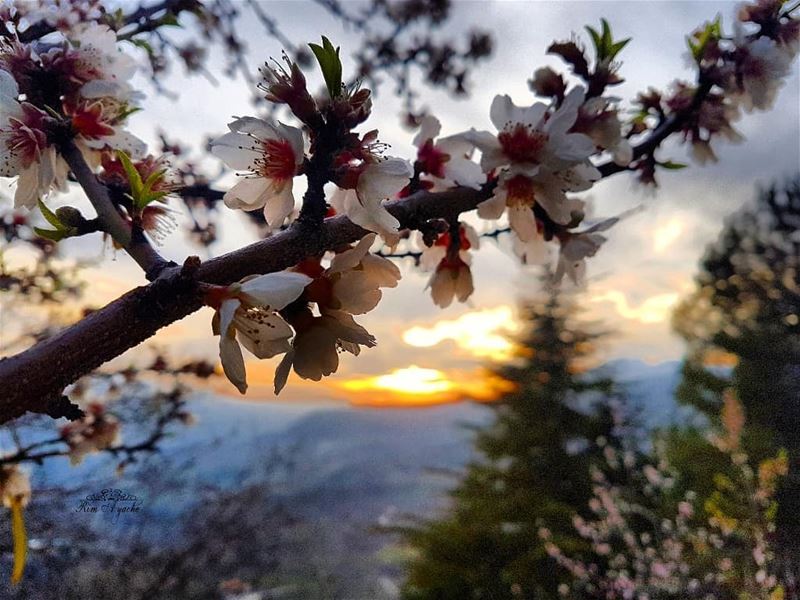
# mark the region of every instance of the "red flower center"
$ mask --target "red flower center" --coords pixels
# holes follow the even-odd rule
[[[90,139],[94,139],[106,136],[113,135],[115,129],[105,122],[101,105],[98,103],[88,106],[80,106],[73,109],[71,118],[72,126],[76,133]]]
[[[263,142],[263,148],[264,156],[260,170],[260,174],[268,178],[283,181],[291,180],[295,175],[297,170],[294,150],[290,142],[284,139],[278,140],[270,140]]]
[[[470,250],[471,245],[467,237],[465,228],[462,225],[459,229],[459,250]],[[446,232],[438,236],[438,237],[434,243],[434,246],[449,248],[451,243],[451,236],[449,232]]]
[[[540,159],[540,155],[548,140],[548,135],[542,132],[521,124],[516,124],[511,130],[505,129],[498,134],[498,139],[503,149],[504,154],[513,162],[527,162],[538,163]]]
[[[418,150],[417,160],[421,165],[423,171],[438,178],[444,178],[444,166],[450,159],[450,155],[436,148],[430,139]]]

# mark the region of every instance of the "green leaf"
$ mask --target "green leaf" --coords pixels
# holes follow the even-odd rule
[[[309,46],[316,58],[320,66],[330,97],[333,99],[339,96],[342,90],[342,65],[339,54],[340,48],[335,48],[327,37],[322,36],[322,45],[310,43]]]
[[[602,50],[602,39],[600,34],[592,27],[587,25],[585,28],[590,35],[595,49],[595,53],[598,59],[602,58],[601,54]]]
[[[686,168],[688,166],[687,164],[670,161],[656,163],[663,168],[670,170],[678,170]]]
[[[601,18],[602,30],[602,36],[601,40],[604,57],[608,57],[613,44],[613,40],[610,26],[608,22],[605,18]]]
[[[126,173],[131,190],[131,195],[136,203],[138,204],[139,198],[141,197],[144,186],[140,175],[127,154],[118,150],[117,155]]]
[[[41,237],[53,241],[58,242],[65,238],[70,236],[73,230],[71,229],[50,230],[44,229],[38,227],[34,227],[34,232]]]
[[[50,209],[39,198],[38,202],[38,206],[42,214],[48,223],[54,227],[55,227],[57,231],[62,231],[68,229]]]
[[[632,38],[627,38],[612,44],[610,51],[610,58],[614,59],[618,53],[630,42]]]
[[[687,37],[687,43],[695,61],[700,61],[710,42],[720,39],[722,34],[721,27],[721,18],[719,14],[713,22],[707,22],[703,30],[698,33],[693,34]]]
[[[140,47],[146,51],[148,55],[152,57],[154,55],[154,51],[152,47],[147,40],[138,38],[133,38],[128,40],[133,44]]]

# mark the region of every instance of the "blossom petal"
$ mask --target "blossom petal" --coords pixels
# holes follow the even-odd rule
[[[429,280],[427,287],[431,289],[431,296],[435,305],[441,308],[447,308],[452,302],[456,292],[456,280],[455,273],[450,269],[439,268],[433,274]]]
[[[236,119],[228,125],[231,132],[237,132],[243,134],[249,134],[262,141],[280,139],[281,135],[277,127],[272,123],[259,118],[246,116],[247,117],[240,117]]]
[[[286,385],[293,362],[295,352],[293,350],[289,350],[281,361],[276,369],[274,377],[274,394],[278,395]]]
[[[498,187],[491,198],[478,204],[477,209],[478,216],[484,219],[494,220],[501,218],[506,206],[506,198],[507,194],[504,188]]]
[[[232,209],[255,210],[264,207],[269,200],[272,189],[272,181],[265,178],[250,176],[241,179],[235,186],[225,193],[223,200],[226,206]]]
[[[240,295],[247,303],[270,310],[280,310],[298,298],[303,292],[306,286],[311,283],[312,279],[304,274],[286,271],[282,271],[258,276],[248,280],[241,284]]]
[[[357,188],[359,198],[384,199],[393,197],[407,185],[413,174],[413,168],[408,161],[397,158],[389,158],[381,162],[369,165],[359,177]]]
[[[211,142],[211,153],[218,157],[229,167],[235,170],[254,170],[255,160],[262,155],[262,149],[259,143],[254,139],[235,133],[227,133]]]
[[[457,184],[475,189],[479,189],[486,180],[486,177],[481,166],[465,158],[457,156],[451,156],[451,159],[444,165],[444,173],[446,178]]]
[[[223,335],[220,339],[220,357],[224,373],[231,383],[233,383],[243,395],[247,390],[246,371],[243,357],[240,346],[234,337]]]
[[[559,137],[564,136],[569,129],[573,126],[577,118],[579,109],[585,97],[585,91],[583,87],[577,86],[570,91],[567,95],[559,108],[545,124],[543,129],[552,137]]]
[[[293,330],[278,314],[274,313],[259,315],[257,319],[244,315],[240,312],[236,317],[235,323],[239,339],[242,344],[249,351],[259,359],[266,359],[288,351],[292,348],[289,340],[293,335]]]
[[[289,142],[293,150],[295,158],[295,164],[299,165],[303,163],[304,159],[304,139],[302,131],[298,128],[279,122],[277,127],[281,137]]]
[[[421,121],[419,130],[413,140],[413,145],[417,147],[423,146],[427,141],[432,140],[438,136],[441,130],[441,125],[438,119],[431,115],[426,115]]]
[[[368,253],[377,236],[373,232],[363,237],[354,247],[342,252],[338,253],[334,256],[328,269],[328,273],[336,273],[355,268]]]
[[[527,242],[537,235],[537,230],[536,221],[531,207],[524,204],[513,204],[508,210],[509,224],[511,228],[523,242]]]
[[[280,192],[267,200],[264,205],[264,216],[269,228],[274,229],[280,227],[293,210],[295,205],[292,190],[292,179],[283,183]]]

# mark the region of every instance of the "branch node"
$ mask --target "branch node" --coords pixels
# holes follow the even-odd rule
[[[194,278],[195,275],[201,264],[201,259],[197,255],[193,255],[186,258],[181,268],[181,272],[180,273],[182,277]]]
[[[84,411],[76,404],[71,402],[68,397],[61,395],[60,396],[49,399],[43,412],[49,416],[55,419],[63,417],[71,421],[78,420],[84,416]]]

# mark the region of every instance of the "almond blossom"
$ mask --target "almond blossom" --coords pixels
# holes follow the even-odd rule
[[[338,351],[345,351],[358,356],[362,346],[373,347],[376,343],[375,338],[353,319],[353,315],[364,314],[375,308],[382,297],[381,287],[396,287],[401,275],[396,265],[388,259],[370,254],[369,250],[377,236],[370,233],[353,247],[335,255],[327,269],[323,269],[318,260],[310,259],[294,268],[314,279],[301,299],[304,304],[289,312],[287,318],[296,331],[292,346],[275,372],[275,394],[279,393],[285,385],[291,368],[302,378],[316,381],[335,372],[339,365]],[[319,315],[312,313],[309,303],[316,303]]]
[[[54,147],[49,144],[45,130],[47,114],[26,102],[18,102],[19,88],[14,78],[9,72],[0,70],[0,176],[7,177],[18,176],[15,198],[15,207],[34,208],[39,198],[47,193],[53,185],[61,189],[66,189],[66,164],[58,158]]]
[[[417,156],[417,163],[423,172],[440,181],[445,185],[460,185],[477,189],[484,183],[486,178],[479,165],[468,159],[473,149],[472,145],[460,135],[441,138],[435,141],[441,130],[441,124],[435,116],[427,115],[421,121],[420,128],[413,141],[414,146],[418,147]]]
[[[84,417],[78,421],[70,422],[61,429],[61,436],[69,447],[69,456],[71,464],[76,465],[81,463],[86,455],[112,447],[119,442],[120,424],[115,416],[107,412],[104,406],[98,403],[92,403],[87,409]]]
[[[118,46],[116,33],[106,25],[87,23],[73,29],[66,34],[72,47],[72,61],[74,65],[74,78],[84,82],[78,93],[84,98],[93,99],[104,97],[112,97],[119,101],[129,101],[141,95],[134,91],[129,81],[138,69],[135,60]]]
[[[583,87],[576,87],[566,96],[558,109],[551,114],[544,103],[536,103],[529,107],[517,107],[508,96],[496,96],[491,107],[491,120],[499,131],[496,135],[486,132],[471,131],[464,135],[482,152],[481,165],[485,172],[502,169],[494,196],[478,206],[478,213],[482,218],[498,219],[508,207],[509,225],[524,243],[536,236],[536,223],[532,210],[535,204],[540,205],[552,220],[565,225],[571,220],[574,212],[582,209],[582,202],[567,197],[565,191],[586,191],[601,175],[587,159],[595,150],[595,143],[585,134],[568,132],[577,120],[579,107],[584,103],[585,93]]]
[[[247,387],[245,366],[240,343],[259,359],[270,358],[278,354],[288,351],[291,347],[288,341],[293,335],[293,331],[277,312],[298,298],[312,280],[305,275],[293,272],[280,272],[251,277],[226,288],[214,288],[208,295],[207,302],[217,309],[211,324],[214,334],[220,336],[220,357],[224,373],[243,395]]]
[[[292,191],[293,178],[297,175],[304,160],[304,140],[300,129],[277,122],[268,121],[252,117],[241,117],[228,125],[230,132],[213,141],[210,150],[231,168],[242,171],[243,178],[224,195],[224,203],[230,208],[250,211],[263,208],[266,221],[270,228],[278,228],[294,209],[294,197]]]
[[[420,259],[421,266],[427,270],[435,269],[427,285],[431,292],[431,296],[435,304],[441,308],[446,308],[451,304],[454,298],[463,303],[471,296],[474,291],[473,279],[470,268],[471,260],[470,250],[479,248],[479,237],[474,228],[467,224],[461,223],[458,228],[458,239],[454,240],[450,232],[441,233],[432,245],[423,249]]]
[[[574,285],[580,285],[584,282],[586,269],[585,259],[595,255],[607,238],[599,233],[607,230],[624,218],[639,211],[638,207],[617,216],[606,219],[581,232],[564,232],[559,235],[560,249],[556,270],[554,276],[555,282],[560,282],[566,274]]]
[[[748,42],[740,25],[735,29],[734,40],[737,45],[735,74],[728,83],[728,88],[733,94],[734,99],[739,101],[747,111],[768,109],[773,105],[778,91],[783,84],[785,78],[790,74],[793,55],[785,51],[773,40],[764,35]]]
[[[622,125],[619,119],[618,111],[615,105],[619,100],[618,98],[597,97],[589,99],[581,106],[575,129],[584,133],[590,137],[597,147],[609,151],[614,162],[621,166],[627,166],[633,159],[633,150],[631,144],[622,134]]]
[[[331,199],[331,204],[337,213],[344,214],[354,223],[368,230],[381,234],[390,245],[396,242],[400,223],[383,205],[384,200],[396,196],[406,187],[413,174],[413,169],[408,161],[397,158],[386,158],[380,161],[364,165],[358,173],[355,186],[349,189],[337,188]]]

